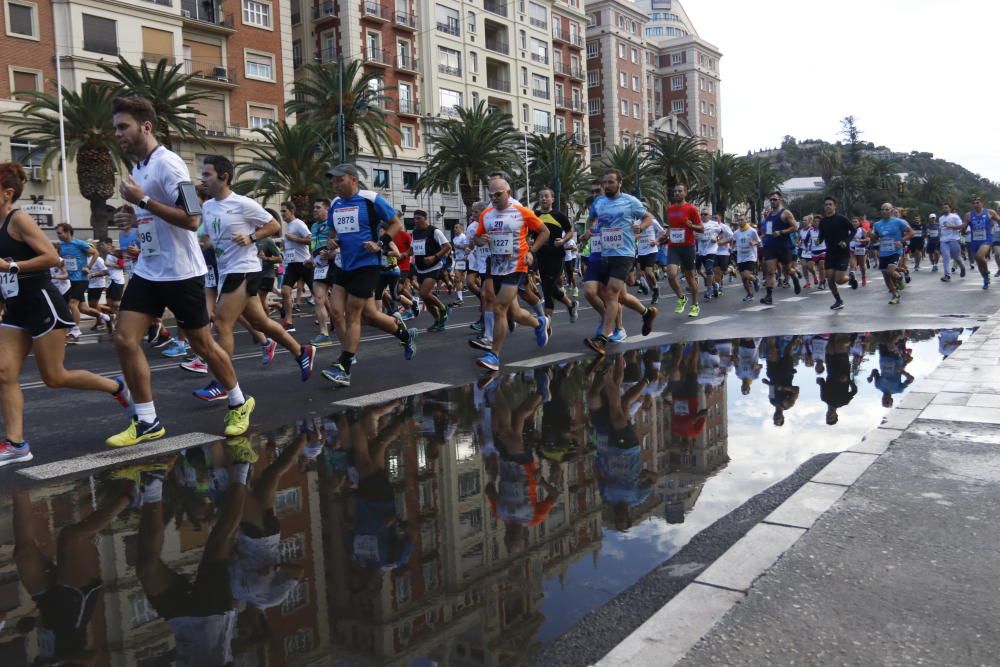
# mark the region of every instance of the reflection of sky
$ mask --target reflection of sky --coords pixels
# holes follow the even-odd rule
[[[839,409],[840,421],[831,427],[825,424],[826,406],[820,399],[816,370],[798,362],[793,384],[801,388],[795,406],[785,411],[785,425],[776,428],[771,420],[774,410],[768,400],[768,386],[756,379],[748,396],[739,393],[740,381],[730,372],[726,382],[728,418],[728,465],[706,481],[692,511],[685,516],[684,524],[668,524],[662,516],[662,504],[656,511],[661,514],[636,523],[626,534],[604,528],[598,561],[587,557],[572,564],[561,582],[556,577],[546,582],[542,611],[547,621],[539,631],[542,642],[555,638],[592,609],[615,596],[681,549],[692,537],[757,494],[792,474],[803,463],[818,454],[846,450],[879,424],[887,411],[881,404],[881,393],[865,380],[878,363],[877,347],[863,359],[855,379],[859,391],[849,404]],[[905,369],[915,377],[914,384],[937,367],[941,360],[936,336],[927,340],[906,342],[914,357]],[[761,378],[766,377],[766,351],[761,357]],[[897,406],[902,395],[895,396]]]

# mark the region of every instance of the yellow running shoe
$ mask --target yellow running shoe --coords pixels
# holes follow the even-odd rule
[[[166,432],[160,423],[159,419],[155,419],[152,423],[139,421],[137,417],[133,417],[128,427],[120,433],[106,439],[106,445],[114,447],[132,446],[142,442],[158,439],[164,436]]]
[[[687,305],[687,298],[686,296],[680,297],[677,301],[674,312],[677,314],[683,313]]]
[[[255,399],[251,396],[247,396],[245,402],[241,405],[237,407],[229,409],[225,418],[225,426],[224,433],[226,437],[233,437],[242,435],[249,429],[250,421],[250,416],[255,406]]]
[[[255,463],[259,457],[249,438],[245,436],[238,436],[236,437],[228,438],[226,442],[226,447],[235,463]]]
[[[688,316],[693,318],[699,316],[700,312],[700,304],[692,304],[692,305],[689,311]]]

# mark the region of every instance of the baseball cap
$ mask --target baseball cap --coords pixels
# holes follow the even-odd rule
[[[339,176],[348,175],[356,178],[360,177],[359,171],[355,165],[348,163],[343,163],[330,167],[326,173],[326,176]]]
[[[929,216],[929,219],[937,219],[937,215],[935,213],[931,213]]]

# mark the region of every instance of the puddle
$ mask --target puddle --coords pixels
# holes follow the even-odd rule
[[[890,406],[969,336],[970,328],[677,343],[595,360],[569,362],[526,373],[486,376],[476,385],[444,389],[371,408],[355,409],[254,434],[241,443],[212,443],[167,460],[46,484],[0,499],[0,665],[63,664],[160,666],[191,658],[191,664],[298,665],[518,663],[677,552],[697,533],[818,454],[846,449],[878,424]],[[257,456],[249,470],[238,462]]]

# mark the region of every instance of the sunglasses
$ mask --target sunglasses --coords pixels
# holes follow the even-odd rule
[[[499,191],[495,192],[490,192],[488,196],[492,199],[499,198],[503,193],[503,191]]]
[[[780,200],[776,198],[773,198],[768,201],[770,202],[776,202],[780,201]]]

